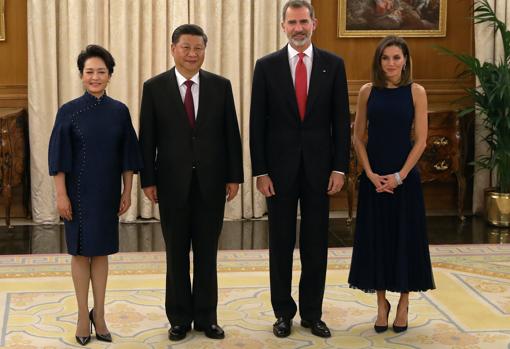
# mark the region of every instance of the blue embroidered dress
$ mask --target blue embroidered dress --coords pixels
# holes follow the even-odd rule
[[[60,172],[65,172],[66,189],[72,205],[73,219],[64,221],[68,253],[72,255],[95,256],[109,255],[118,252],[119,246],[117,214],[120,202],[122,172],[130,170],[136,172],[142,168],[142,163],[136,135],[133,128],[129,111],[124,104],[105,95],[97,98],[86,92],[84,95],[63,105],[58,111],[49,144],[49,173],[53,176]]]

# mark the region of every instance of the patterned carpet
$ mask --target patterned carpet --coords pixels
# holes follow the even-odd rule
[[[211,340],[192,330],[183,342],[170,342],[167,338],[167,322],[164,310],[164,282],[165,260],[163,253],[123,253],[112,256],[107,296],[106,317],[114,340],[112,344],[98,342],[94,336],[88,348],[198,348],[250,349],[269,348],[287,349],[296,348],[419,348],[441,349],[510,348],[510,245],[451,245],[431,247],[437,289],[429,293],[413,293],[409,313],[409,330],[401,335],[390,331],[377,335],[372,328],[376,311],[375,297],[347,287],[346,283],[351,253],[351,248],[331,249],[329,253],[329,267],[323,317],[334,333],[331,339],[320,339],[299,326],[299,319],[295,317],[293,331],[290,337],[281,340],[272,335],[271,326],[274,321],[269,299],[267,251],[223,251],[219,253],[220,292],[219,319],[226,332],[226,339],[219,341]],[[0,257],[0,347],[15,349],[49,349],[79,347],[74,340],[76,308],[71,279],[69,275],[69,255],[20,255]],[[395,308],[398,294],[389,294],[389,299]],[[296,259],[294,280],[298,281],[299,265]],[[394,315],[393,311],[390,315],[390,324]]]

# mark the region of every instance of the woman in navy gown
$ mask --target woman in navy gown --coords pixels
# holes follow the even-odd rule
[[[75,336],[79,344],[86,345],[90,340],[91,329],[94,324],[97,340],[112,342],[111,335],[106,326],[104,315],[105,294],[108,271],[108,255],[118,252],[119,247],[118,234],[118,217],[127,211],[131,204],[131,194],[133,173],[139,170],[142,164],[136,136],[128,109],[124,104],[107,96],[105,90],[112,75],[115,62],[110,53],[102,47],[95,45],[90,45],[78,55],[77,63],[85,93],[80,97],[65,104],[58,110],[49,145],[49,173],[55,179],[57,208],[64,221],[68,254],[72,255],[71,270],[78,306],[78,322]],[[92,284],[94,307],[89,313],[88,304],[89,283]]]
[[[430,259],[426,229],[425,211],[420,178],[416,165],[426,146],[428,122],[426,93],[423,87],[411,81],[411,60],[407,44],[403,39],[389,35],[378,44],[372,64],[372,82],[363,86],[359,92],[353,139],[356,152],[364,170],[360,178],[358,203],[354,244],[349,281],[350,286],[368,292],[377,292],[378,317],[373,327],[378,333],[388,329],[388,318],[391,306],[386,297],[386,291],[399,292],[400,296],[392,328],[396,332],[406,331],[408,323],[409,292],[435,289]],[[410,137],[414,121],[414,141]]]

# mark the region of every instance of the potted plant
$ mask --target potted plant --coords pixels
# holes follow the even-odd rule
[[[474,24],[486,23],[492,27],[496,33],[500,33],[503,46],[503,57],[494,63],[488,62],[481,62],[475,57],[468,55],[456,53],[444,47],[439,49],[454,57],[465,65],[466,69],[461,75],[466,76],[476,76],[478,86],[466,89],[469,96],[474,102],[474,106],[463,110],[459,115],[459,117],[476,111],[476,117],[480,117],[487,134],[482,139],[488,145],[489,154],[481,156],[475,160],[475,166],[479,169],[486,169],[495,174],[496,182],[494,187],[485,189],[485,212],[487,220],[494,225],[503,226],[510,226],[510,32],[507,28],[505,23],[499,20],[487,0],[475,0],[474,9]]]

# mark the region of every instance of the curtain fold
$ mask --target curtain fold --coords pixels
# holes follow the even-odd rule
[[[503,57],[503,45],[501,39],[500,33],[495,33],[492,27],[486,24],[477,24],[474,26],[475,38],[475,56],[482,62],[495,62]],[[473,199],[473,213],[479,213],[483,212],[484,206],[484,189],[494,183],[491,179],[491,173],[487,170],[480,170],[475,172],[474,178]],[[482,155],[489,154],[489,149],[483,140],[486,133],[480,119],[478,114],[475,119],[475,159]],[[495,11],[497,17],[508,25],[510,22],[510,6],[506,0],[489,0],[488,2]]]
[[[48,144],[57,109],[64,103],[81,95],[83,91],[76,64],[77,55],[86,45],[94,43],[103,46],[111,52],[116,61],[116,67],[107,91],[108,95],[125,103],[129,108],[134,127],[138,130],[140,100],[144,81],[172,67],[174,62],[170,53],[171,34],[178,25],[186,23],[195,23],[203,27],[209,38],[204,69],[231,79],[242,140],[245,182],[235,200],[225,206],[225,217],[231,219],[259,217],[266,213],[265,199],[256,189],[251,172],[249,149],[249,120],[252,72],[256,59],[283,46],[287,40],[280,27],[281,11],[285,0],[94,0],[50,0],[46,1],[28,0],[29,104],[29,133],[31,152],[31,175],[33,218],[36,223],[56,223],[59,219],[55,204],[55,192],[53,180],[48,174],[47,160]],[[135,176],[132,197],[132,206],[120,220],[125,222],[133,221],[138,217],[159,219],[159,210],[148,201],[140,190],[138,176]]]
[[[203,27],[209,38],[204,69],[220,74],[231,80],[243,145],[244,181],[239,195],[231,202],[226,205],[225,212],[225,218],[236,219],[243,218],[260,217],[267,211],[264,197],[256,190],[256,186],[252,178],[249,148],[249,121],[252,75],[256,59],[281,47],[285,44],[286,38],[280,29],[281,9],[286,0],[223,0],[219,1],[199,0],[190,0],[190,23],[195,23]]]
[[[57,37],[59,28],[57,26],[57,6],[55,2],[30,1],[27,8],[28,36],[29,40],[28,61],[28,100],[29,124],[31,187],[32,213],[35,221],[41,223],[51,223],[58,220],[58,214],[54,204],[55,198],[53,181],[48,175],[48,169],[47,158],[49,137],[59,104],[58,83],[58,70]]]

